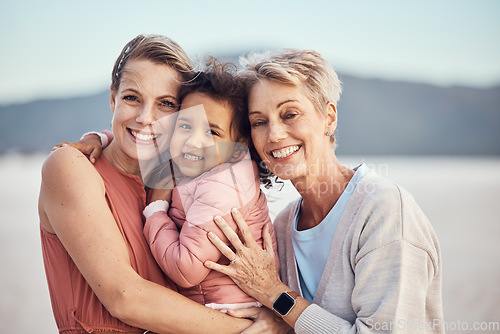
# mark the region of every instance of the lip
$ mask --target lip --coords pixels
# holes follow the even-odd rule
[[[126,128],[126,129],[130,136],[131,140],[137,144],[151,145],[154,142],[162,135],[160,134],[159,134],[148,132],[141,130],[137,130],[130,128]]]
[[[290,159],[300,151],[302,147],[302,145],[301,145],[295,144],[297,145],[290,145],[271,150],[267,153],[273,160],[278,161],[285,161]],[[274,156],[273,152],[277,153],[278,156]]]
[[[204,160],[204,158],[205,157],[194,154],[191,152],[181,152],[180,156],[182,160],[191,163],[195,163],[200,162]]]

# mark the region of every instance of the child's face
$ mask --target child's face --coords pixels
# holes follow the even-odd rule
[[[195,177],[222,163],[229,161],[233,153],[233,149],[235,140],[230,128],[233,112],[228,104],[217,101],[202,93],[190,93],[182,100],[182,109],[179,111],[170,145],[170,152],[173,159],[185,176]]]

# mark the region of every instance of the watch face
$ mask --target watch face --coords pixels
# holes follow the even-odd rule
[[[287,293],[282,293],[274,303],[273,305],[273,309],[281,315],[284,316],[288,314],[288,313],[295,304],[296,300]]]

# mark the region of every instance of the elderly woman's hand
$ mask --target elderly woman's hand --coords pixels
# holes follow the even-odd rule
[[[245,292],[256,299],[268,308],[272,308],[273,303],[276,298],[282,291],[286,291],[286,286],[280,281],[275,262],[275,254],[273,249],[271,236],[269,232],[269,225],[266,225],[263,230],[263,250],[253,238],[246,223],[240,213],[234,209],[232,215],[239,229],[243,242],[221,217],[215,217],[214,220],[218,226],[229,240],[236,251],[236,253],[221,241],[214,233],[210,232],[208,236],[211,241],[221,252],[225,256],[232,262],[228,266],[222,265],[209,261],[204,262],[206,267],[217,271],[227,275]]]

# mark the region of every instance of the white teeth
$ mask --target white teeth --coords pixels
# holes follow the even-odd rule
[[[279,158],[277,159],[284,158],[285,158],[289,156],[295,152],[301,147],[297,145],[294,146],[290,146],[280,150],[271,151],[272,154],[274,158]]]
[[[143,134],[142,134],[139,132],[132,130],[131,129],[131,134],[136,138],[142,141],[149,141],[154,139],[158,136],[150,134],[149,135]]]
[[[186,159],[194,161],[201,160],[204,158],[202,157],[197,156],[184,153],[183,156]]]

